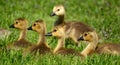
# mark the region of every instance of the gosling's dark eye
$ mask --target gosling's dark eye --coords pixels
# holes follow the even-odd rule
[[[87,36],[87,34],[84,34],[84,36]]]
[[[36,26],[36,24],[32,25],[35,26]]]
[[[52,31],[54,32],[58,31],[56,30],[56,29]]]
[[[57,9],[57,11],[60,11],[60,9]]]
[[[18,24],[18,22],[15,23]]]

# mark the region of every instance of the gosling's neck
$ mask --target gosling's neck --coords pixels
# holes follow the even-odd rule
[[[37,44],[39,45],[44,44],[45,44],[46,39],[45,35],[46,33],[46,29],[45,28],[43,29],[42,30],[39,34],[39,39]]]
[[[54,53],[56,53],[59,49],[64,48],[65,44],[65,38],[63,37],[64,38],[59,38],[58,41],[58,43],[55,49],[54,48]]]
[[[87,57],[87,55],[95,51],[95,49],[98,43],[98,37],[95,31],[94,34],[95,37],[92,42],[89,42],[89,44],[87,46],[81,53],[83,56]]]
[[[37,44],[39,45],[40,44],[45,44],[45,35],[44,34],[40,34],[39,32],[39,39]]]
[[[18,39],[18,40],[25,39],[27,31],[27,29],[23,29],[20,33],[20,35]]]
[[[54,26],[56,26],[64,22],[64,15],[61,15],[57,17],[59,18],[55,21]]]

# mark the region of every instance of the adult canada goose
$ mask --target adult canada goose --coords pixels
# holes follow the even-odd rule
[[[30,48],[30,52],[33,52],[31,53],[36,54],[38,52],[40,53],[38,54],[43,54],[50,53],[51,52],[51,48],[48,46],[48,43],[47,45],[45,40],[46,40],[45,36],[46,32],[46,26],[44,21],[42,20],[38,20],[34,23],[33,24],[32,26],[28,28],[28,30],[32,30],[37,32],[39,35],[39,37],[37,45],[33,46]]]
[[[83,40],[88,42],[90,44],[88,44],[90,48],[94,49],[90,52],[94,52],[100,54],[111,54],[120,55],[120,44],[110,43],[104,43],[97,45],[98,41],[96,34],[95,34],[92,32],[86,32],[77,40]],[[88,47],[88,49],[89,49],[89,48]]]
[[[28,21],[26,19],[22,18],[19,18],[14,21],[14,24],[11,25],[10,28],[15,28],[21,30],[21,32],[17,41],[16,41],[12,44],[7,46],[9,47],[6,48],[11,49],[19,49],[26,48],[30,46],[32,46],[32,44],[26,40],[26,36],[27,30]]]
[[[94,29],[87,25],[81,22],[75,21],[65,21],[64,18],[65,14],[65,10],[63,5],[56,5],[55,7],[54,5],[53,12],[52,11],[51,16],[56,16],[54,15],[58,16],[58,19],[55,21],[54,26],[54,27],[59,26],[63,26],[64,24],[65,28],[64,26],[65,30],[65,37],[67,38],[71,38],[76,44],[77,46],[79,42],[77,40],[81,34],[83,34],[85,32],[92,31],[90,32],[94,31]]]
[[[64,27],[66,26],[60,27],[62,26],[58,27],[58,26],[55,28],[50,32],[45,35],[48,36],[53,36],[58,38],[58,42],[56,47],[55,48],[53,52],[55,54],[68,55],[82,56],[81,53],[73,49],[68,49],[64,47],[65,43],[65,31]]]

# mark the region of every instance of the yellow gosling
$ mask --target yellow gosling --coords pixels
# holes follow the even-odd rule
[[[77,40],[83,40],[88,42],[89,43],[87,47],[85,48],[81,54],[86,55],[84,54],[89,54],[86,52],[86,48],[88,52],[91,53],[96,52],[94,53],[103,54],[109,54],[120,55],[120,44],[110,43],[104,43],[98,44],[98,38],[96,34],[92,32],[86,32]]]
[[[58,27],[55,28],[50,32],[45,35],[48,36],[53,36],[58,38],[58,42],[56,47],[55,48],[53,52],[55,54],[68,55],[80,56],[83,57],[80,52],[77,51],[73,49],[68,49],[64,47],[65,45],[65,31],[64,26],[62,27],[60,27],[56,28]]]
[[[32,26],[28,28],[28,30],[32,30],[37,32],[39,35],[39,37],[37,45],[31,47],[30,50],[31,53],[36,54],[38,51],[40,55],[41,54],[51,53],[52,52],[50,47],[49,46],[46,42],[45,33],[46,35],[46,26],[44,21],[42,20],[38,20],[34,22]]]
[[[24,48],[28,48],[28,47],[33,45],[28,41],[26,39],[27,28],[28,22],[26,19],[22,18],[19,18],[14,21],[14,24],[11,25],[10,28],[15,28],[20,30],[21,31],[19,36],[18,40],[14,42],[14,43],[7,46],[8,49],[19,49],[17,50]]]

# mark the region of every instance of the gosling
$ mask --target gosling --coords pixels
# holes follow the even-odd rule
[[[37,20],[35,23],[34,22],[32,26],[28,28],[28,30],[32,30],[37,32],[39,35],[39,37],[37,45],[31,47],[30,50],[31,53],[36,54],[38,52],[40,54],[52,53],[51,49],[48,45],[47,43],[46,45],[46,41],[44,40],[46,40],[45,36],[46,32],[46,26],[44,21],[40,19],[41,20]]]
[[[73,49],[68,49],[64,47],[65,45],[65,29],[64,28],[65,26],[61,27],[56,28],[58,27],[55,28],[50,32],[45,35],[48,36],[53,36],[58,38],[58,42],[56,47],[55,48],[53,52],[54,54],[67,55],[71,55],[83,57],[80,52],[77,51]]]
[[[120,55],[120,44],[110,43],[106,43],[98,44],[98,39],[96,35],[97,34],[95,34],[92,32],[86,32],[77,40],[79,41],[80,40],[87,41],[89,44],[89,48],[92,48],[89,50],[93,53],[94,51],[94,53],[103,54],[107,54]]]
[[[15,49],[19,50],[21,49],[28,48],[30,46],[32,46],[32,44],[28,41],[26,39],[27,28],[28,22],[26,19],[22,18],[19,18],[14,21],[14,24],[11,25],[10,28],[15,28],[20,30],[21,32],[17,41],[14,42],[14,43],[7,46],[7,49],[14,49],[17,50]]]

